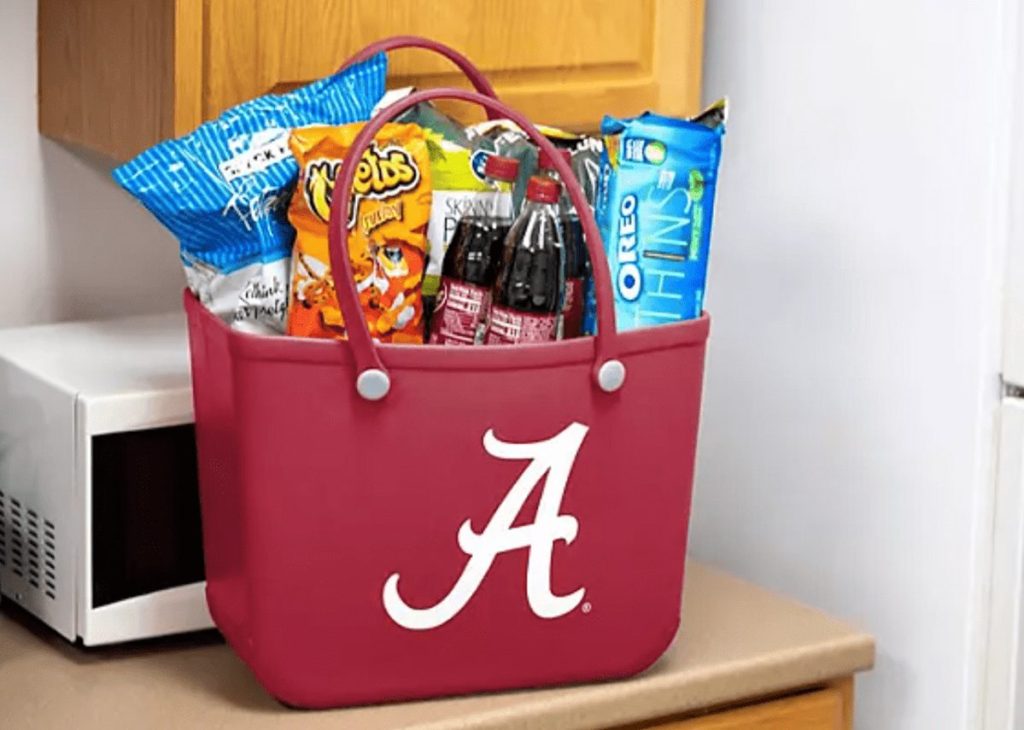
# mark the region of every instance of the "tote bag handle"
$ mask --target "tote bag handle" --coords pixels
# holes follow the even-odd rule
[[[450,60],[465,76],[479,94],[497,99],[497,94],[483,73],[465,56],[451,47],[428,38],[410,35],[401,35],[382,39],[370,44],[354,55],[339,68],[339,72],[351,66],[369,59],[377,53],[409,48],[419,48],[434,52]],[[487,113],[489,119],[501,118],[499,114],[488,108]]]
[[[440,99],[458,100],[478,104],[517,124],[540,149],[548,153],[578,213],[592,266],[597,306],[598,330],[594,340],[594,361],[592,373],[597,385],[606,392],[616,391],[625,379],[625,368],[617,358],[617,337],[610,271],[595,220],[584,194],[569,165],[556,149],[523,115],[491,97],[465,90],[450,88],[437,88],[414,93],[387,107],[365,125],[353,142],[336,178],[331,205],[329,225],[329,245],[331,269],[357,371],[356,389],[367,400],[379,400],[390,390],[391,378],[379,355],[378,347],[371,337],[355,286],[353,270],[349,256],[347,223],[353,185],[358,163],[376,135],[389,120],[418,103]]]

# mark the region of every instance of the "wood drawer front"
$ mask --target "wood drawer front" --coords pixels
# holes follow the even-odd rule
[[[843,693],[834,687],[822,690],[717,713],[701,717],[674,721],[650,726],[645,730],[847,730]]]
[[[400,33],[427,36],[461,50],[486,73],[504,100],[540,122],[576,129],[595,129],[603,113],[634,114],[652,107],[667,113],[692,113],[698,106],[704,0],[585,0],[571,1],[529,0],[336,0],[216,0],[207,4],[204,114],[208,119],[231,105],[271,90],[291,87],[325,75],[370,40]],[[411,50],[392,54],[392,85],[414,84],[422,87],[464,84],[448,62],[427,52]]]
[[[124,160],[166,137],[182,135],[236,103],[268,92],[288,89],[328,74],[352,54],[378,38],[399,34],[426,35],[463,51],[487,74],[503,99],[537,121],[574,130],[596,130],[603,114],[632,115],[648,109],[680,115],[696,112],[700,99],[704,0],[386,0],[39,0],[39,128],[43,134]],[[465,84],[447,61],[419,49],[392,54],[390,86]]]

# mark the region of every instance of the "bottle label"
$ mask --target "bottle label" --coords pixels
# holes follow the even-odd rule
[[[438,291],[445,255],[460,220],[467,216],[491,217],[495,212],[499,217],[511,219],[513,215],[511,192],[495,192],[484,189],[478,191],[470,182],[465,182],[466,189],[452,190],[433,189],[430,218],[427,230],[428,256],[423,293],[430,294]],[[445,164],[455,170],[459,163],[449,156]]]
[[[582,278],[570,278],[566,280],[564,302],[562,313],[564,333],[564,338],[575,338],[581,335],[584,310],[584,283]]]
[[[487,311],[490,299],[490,291],[483,287],[443,277],[432,321],[431,344],[457,345],[475,345],[476,333]]]
[[[552,313],[538,313],[522,312],[495,304],[491,309],[485,344],[511,344],[548,341],[555,339],[557,317]]]

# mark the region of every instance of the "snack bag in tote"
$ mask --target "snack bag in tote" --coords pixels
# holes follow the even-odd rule
[[[431,207],[430,165],[424,130],[416,124],[387,123],[359,162],[348,222],[350,255],[363,312],[373,337],[382,342],[423,343],[423,311],[422,286],[426,259],[426,233]],[[292,283],[286,332],[290,335],[321,338],[344,337],[346,332],[329,265],[328,222],[336,174],[363,124],[352,124],[339,127],[317,126],[294,130],[289,144],[301,170],[288,215],[297,233],[292,262]]]
[[[387,66],[386,57],[382,54],[287,94],[270,94],[237,105],[185,136],[159,143],[113,171],[115,181],[140,201],[180,242],[180,254],[189,287],[205,305],[237,329],[258,334],[278,334],[284,331],[290,258],[294,234],[285,214],[298,169],[287,145],[291,129],[311,124],[342,124],[366,120],[383,93]]]
[[[596,209],[607,257],[615,283],[615,302],[617,325],[624,330],[658,325],[698,318],[702,313],[709,252],[713,209],[725,127],[726,105],[723,99],[692,120],[677,119],[648,112],[626,120],[606,116],[602,123],[605,145]],[[584,330],[592,334],[596,326],[595,303],[591,293],[586,304]]]

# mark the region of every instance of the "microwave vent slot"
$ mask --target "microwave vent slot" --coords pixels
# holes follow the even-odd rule
[[[31,586],[38,590],[40,586],[39,580],[40,576],[39,567],[40,567],[39,552],[39,521],[38,514],[30,508],[27,512],[27,535],[28,535],[26,560],[27,565],[28,579]]]
[[[0,491],[0,568],[9,568],[12,574],[26,581],[31,588],[46,595],[51,600],[57,600],[56,570],[56,530],[53,522],[45,518],[36,510],[28,507],[19,500]]]
[[[24,560],[25,547],[24,543],[22,503],[17,499],[11,496],[8,501],[8,506],[10,533],[10,560],[12,573],[20,578],[24,578],[25,565]]]
[[[54,523],[47,519],[43,520],[43,555],[44,583],[46,595],[52,600],[56,600],[56,536]]]
[[[6,496],[4,492],[0,489],[0,568],[5,568],[7,565],[7,523]]]

